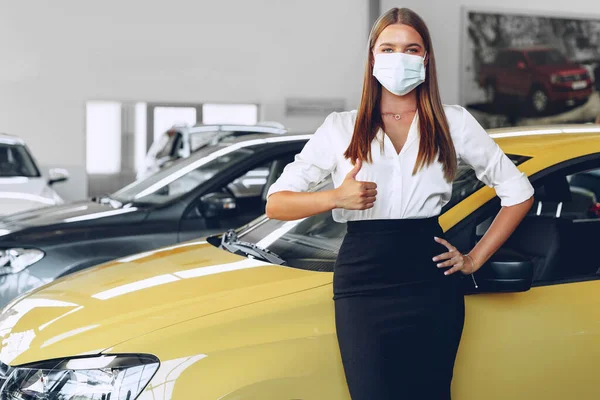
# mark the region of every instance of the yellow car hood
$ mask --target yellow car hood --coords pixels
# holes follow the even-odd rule
[[[9,304],[0,317],[0,361],[13,366],[30,362],[76,355],[95,354],[120,343],[156,330],[198,317],[331,283],[332,274],[307,271],[273,265],[232,254],[214,247],[205,242],[180,245],[119,260],[66,277],[20,298]]]

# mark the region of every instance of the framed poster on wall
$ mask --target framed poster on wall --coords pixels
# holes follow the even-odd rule
[[[544,125],[570,123],[592,122],[600,113],[600,98],[598,88],[600,81],[600,17],[560,15],[547,15],[524,12],[489,10],[463,7],[461,50],[461,103],[487,128],[521,125]]]

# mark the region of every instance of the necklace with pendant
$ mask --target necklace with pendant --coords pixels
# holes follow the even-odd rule
[[[392,117],[396,120],[401,120],[403,117],[401,113],[381,113],[381,116],[394,116]],[[417,110],[413,110],[411,111],[404,112],[406,113],[413,112]]]
[[[401,114],[385,113],[381,113],[382,117],[385,116],[393,116],[394,119],[398,120],[402,119],[402,115]]]

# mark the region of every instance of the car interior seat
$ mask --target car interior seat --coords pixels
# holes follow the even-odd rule
[[[555,176],[545,179],[542,185],[536,187],[536,191],[534,196],[535,202],[528,214],[507,241],[503,247],[514,250],[531,258],[534,265],[534,281],[545,281],[555,278],[559,273],[559,264],[562,258],[561,254],[565,251],[566,236],[570,230],[569,226],[572,222],[571,215],[576,214],[573,204],[574,195],[571,191],[566,176]]]
[[[295,158],[295,154],[288,154],[280,158],[275,159],[271,164],[271,166],[267,180],[267,182],[264,188],[264,192],[263,196],[266,201],[266,194],[271,185],[278,179],[287,165],[293,162]]]
[[[571,187],[577,187],[589,190],[589,191],[593,192],[596,197],[596,199],[600,199],[600,170],[599,169],[578,173],[572,176],[570,180]]]
[[[547,177],[540,186],[536,187],[535,202],[528,214],[506,243],[505,247],[512,249],[532,258],[534,265],[534,281],[547,281],[561,279],[595,272],[598,266],[590,262],[591,251],[595,251],[593,244],[587,243],[594,237],[593,230],[600,230],[600,220],[590,220],[588,211],[592,205],[596,204],[596,197],[592,191],[576,187],[571,187],[565,176],[556,175]]]
[[[596,204],[596,197],[593,192],[584,188],[569,185],[565,176],[559,176],[546,180],[543,185],[537,188],[534,196],[535,202],[530,211],[530,214],[560,217],[564,218],[577,219],[587,218],[588,211],[592,206]]]
[[[282,159],[277,159],[272,162],[269,169],[269,173],[267,177],[265,185],[263,187],[261,195],[262,203],[266,208],[268,190],[271,186],[279,177],[282,173],[285,167],[289,162],[293,161],[293,157]]]
[[[552,216],[547,216],[527,215],[507,241],[503,247],[513,250],[530,258],[534,266],[534,271],[533,278],[534,282],[548,280],[555,276],[563,246],[565,228],[563,226],[571,221],[566,220]]]

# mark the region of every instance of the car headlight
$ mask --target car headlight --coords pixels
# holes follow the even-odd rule
[[[36,249],[13,248],[11,249],[0,250],[0,275],[6,275],[20,272],[43,258],[45,254],[42,250]]]
[[[1,391],[0,400],[45,400],[50,399],[73,400],[94,400],[99,399],[122,400],[132,400],[136,399],[149,382],[159,367],[159,362],[156,357],[149,355],[109,355],[103,356],[46,361],[13,368]]]

